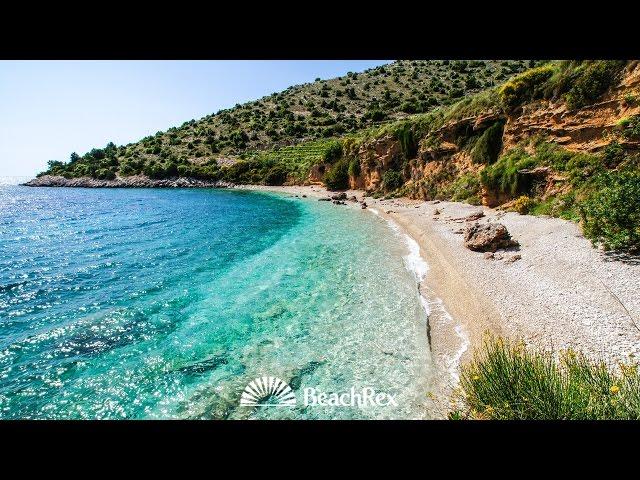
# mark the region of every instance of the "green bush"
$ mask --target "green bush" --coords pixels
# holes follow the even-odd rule
[[[361,167],[360,162],[358,158],[354,158],[349,161],[348,172],[348,174],[353,177],[357,177],[359,176],[361,171]]]
[[[480,174],[481,184],[491,190],[512,195],[519,193],[527,193],[529,185],[525,182],[524,177],[518,172],[521,170],[535,167],[537,164],[537,159],[528,155],[522,148],[515,148],[504,155],[495,163],[486,167]]]
[[[640,419],[640,376],[636,365],[620,364],[620,373],[612,371],[603,363],[590,362],[584,355],[569,350],[560,354],[560,362],[556,361],[552,352],[535,352],[525,348],[521,342],[513,343],[500,339],[488,338],[471,363],[462,367],[461,380],[466,411],[453,411],[449,418],[465,418],[515,420],[581,420]]]
[[[542,96],[542,87],[547,80],[553,75],[554,71],[553,65],[545,65],[543,66],[528,70],[505,83],[500,87],[498,91],[501,102],[506,108],[511,109],[524,103]]]
[[[95,177],[98,179],[112,180],[115,179],[116,175],[114,172],[108,169],[100,169],[96,172]]]
[[[348,164],[346,160],[342,159],[332,165],[323,177],[323,181],[327,189],[332,190],[343,190],[347,189],[349,185],[348,168]]]
[[[382,178],[383,182],[383,186],[385,190],[389,192],[399,189],[403,185],[404,181],[401,173],[392,169],[388,169],[390,170],[385,171]]]
[[[281,165],[275,165],[269,169],[265,177],[264,181],[265,185],[277,185],[275,186],[282,185],[286,181],[287,177],[287,170]]]
[[[395,127],[392,133],[394,137],[399,141],[402,152],[405,159],[415,158],[418,150],[418,140],[416,137],[413,126],[410,122],[403,122]]]
[[[568,108],[573,109],[579,108],[594,103],[614,83],[626,62],[622,61],[601,61],[585,62],[579,69],[573,85],[565,97]]]
[[[624,118],[618,122],[617,126],[622,132],[623,137],[630,140],[640,140],[640,115]]]
[[[327,145],[323,155],[324,162],[328,163],[332,163],[340,158],[341,158],[343,151],[342,142],[338,140],[334,140]]]
[[[470,173],[466,173],[457,178],[451,185],[449,185],[444,193],[445,198],[449,198],[453,201],[466,202],[471,204],[478,205],[481,203],[480,196],[480,183],[478,175]]]
[[[580,214],[583,221],[583,231],[585,236],[595,244],[601,244],[606,250],[625,250],[636,251],[640,250],[640,174],[637,170],[628,172],[614,172],[603,175],[600,181],[602,186],[593,193],[579,208]]]
[[[491,164],[495,162],[502,148],[502,138],[504,122],[502,121],[498,121],[484,131],[475,144],[475,145],[471,151],[472,162],[480,164]]]

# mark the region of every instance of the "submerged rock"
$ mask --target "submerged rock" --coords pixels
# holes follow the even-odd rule
[[[507,248],[519,245],[517,241],[513,240],[510,235],[505,226],[499,223],[493,223],[481,224],[476,222],[466,227],[464,236],[465,246],[471,250],[485,252],[494,252],[500,248]]]

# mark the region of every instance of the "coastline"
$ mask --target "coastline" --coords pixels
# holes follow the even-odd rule
[[[420,289],[429,304],[431,348],[437,367],[452,374],[433,389],[447,399],[456,386],[459,363],[467,363],[482,344],[486,333],[520,339],[530,347],[557,352],[571,348],[612,366],[640,358],[640,298],[637,294],[637,286],[640,282],[640,264],[611,258],[592,246],[582,235],[576,223],[556,218],[531,216],[455,202],[433,202],[405,199],[377,200],[366,196],[368,210],[376,210],[380,217],[393,222],[418,243],[421,253],[429,267]],[[520,242],[519,261],[508,261],[513,252],[496,255],[497,259],[486,259],[483,254],[464,248],[461,231],[466,223],[460,218],[480,210],[485,214],[479,223],[499,221],[504,224],[515,239]],[[332,193],[320,186],[294,186],[282,187],[238,186],[245,189],[285,192],[294,195],[323,198]],[[363,199],[364,192],[350,190],[346,195]],[[441,214],[433,215],[437,207]]]
[[[105,179],[96,179],[89,177],[81,177],[68,179],[60,176],[42,175],[19,185],[30,187],[58,187],[81,188],[230,188],[235,186],[230,182],[204,180],[188,177],[177,177],[165,179],[152,179],[141,175],[137,175],[126,177],[117,177],[111,180]]]
[[[536,217],[454,202],[425,201],[402,198],[386,200],[375,199],[358,190],[348,190],[346,196],[366,201],[369,212],[360,209],[360,203],[346,201],[346,207],[337,204],[334,208],[352,208],[367,214],[376,213],[419,245],[419,253],[429,268],[418,286],[429,313],[429,334],[431,353],[438,373],[431,390],[435,395],[435,409],[445,416],[457,385],[460,364],[467,363],[482,344],[486,333],[519,339],[537,349],[558,351],[571,348],[614,366],[619,362],[637,361],[640,355],[640,298],[637,294],[637,286],[640,282],[640,262],[617,260],[592,247],[575,223],[551,217]],[[463,217],[480,210],[485,214],[480,223],[500,221],[520,244],[518,261],[508,261],[515,252],[499,253],[493,260],[464,247],[462,231],[465,225]],[[150,179],[151,184],[128,184],[127,187],[228,187],[243,190],[280,192],[294,196],[320,198],[336,194],[319,185],[303,186],[278,186],[198,184],[184,178],[179,185],[172,181],[166,185]],[[65,184],[60,186],[90,186]],[[112,183],[109,187],[123,187]]]

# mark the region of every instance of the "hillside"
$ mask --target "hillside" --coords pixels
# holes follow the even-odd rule
[[[64,163],[56,162],[29,185],[106,186],[200,186],[241,183],[274,185],[321,183],[332,190],[361,189],[376,197],[405,196],[418,199],[463,201],[527,213],[556,216],[581,222],[586,236],[608,249],[640,250],[640,65],[638,61],[599,61],[511,62],[401,62],[346,77],[304,85],[170,130],[127,146],[110,145]],[[356,90],[353,100],[343,94],[338,112],[315,114],[304,105],[309,97],[337,100],[340,88]],[[228,139],[229,123],[252,132]],[[270,141],[264,137],[276,123],[282,133]],[[291,126],[304,124],[305,133],[283,133]],[[426,112],[407,114],[407,102]],[[531,64],[535,66],[514,74],[501,83],[496,81]],[[331,119],[332,125],[316,126],[320,118]],[[454,92],[462,83],[468,93]],[[381,118],[394,119],[380,124]]]
[[[195,120],[124,146],[117,146],[112,143],[103,148],[96,148],[81,156],[73,152],[68,162],[52,161],[48,173],[68,178],[87,177],[102,179],[143,174],[151,178],[164,178],[178,175],[205,178],[215,177],[217,166],[231,163],[239,156],[249,156],[253,152],[317,140],[315,151],[322,155],[327,144],[325,139],[360,130],[381,122],[402,118],[412,114],[429,111],[436,107],[454,103],[464,97],[495,85],[535,64],[531,61],[443,61],[398,61],[359,73],[350,73],[345,76],[291,87],[284,91]]]

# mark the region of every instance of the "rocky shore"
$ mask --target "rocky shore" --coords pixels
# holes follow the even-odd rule
[[[185,177],[179,177],[164,179],[151,179],[145,176],[140,176],[118,177],[112,180],[102,180],[89,177],[72,178],[68,179],[61,176],[56,176],[44,175],[35,178],[23,184],[24,186],[37,187],[65,187],[88,188],[230,188],[234,186],[232,183],[220,181],[211,181]]]

